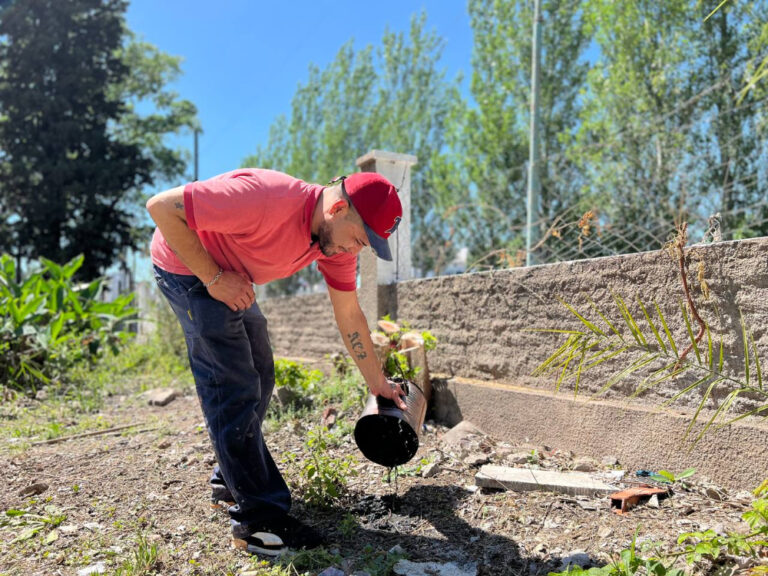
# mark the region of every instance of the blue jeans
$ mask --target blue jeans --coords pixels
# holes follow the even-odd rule
[[[261,428],[274,386],[274,361],[268,336],[266,319],[256,303],[244,311],[233,312],[223,303],[212,298],[196,276],[170,273],[154,266],[155,277],[160,290],[169,302],[183,329],[188,351],[188,356],[197,392],[218,463],[211,480],[214,498],[236,502],[229,509],[233,534],[237,537],[245,537],[271,518],[287,514],[291,505],[290,492],[266,446]]]

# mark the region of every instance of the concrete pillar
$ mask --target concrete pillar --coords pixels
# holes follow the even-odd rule
[[[389,240],[394,261],[388,262],[378,259],[371,250],[364,250],[360,255],[360,289],[358,294],[362,308],[371,328],[375,327],[377,321],[381,316],[389,314],[396,319],[397,308],[392,289],[394,283],[412,278],[411,237],[411,202],[410,175],[411,167],[417,163],[417,156],[400,154],[377,150],[372,151],[357,159],[356,163],[361,172],[375,172],[384,176],[397,188],[403,210],[403,217],[396,232]]]

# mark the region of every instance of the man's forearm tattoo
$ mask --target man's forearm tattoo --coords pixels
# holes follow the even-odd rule
[[[358,359],[363,359],[367,357],[367,355],[364,350],[364,346],[360,338],[359,332],[347,333],[350,344],[354,352]]]

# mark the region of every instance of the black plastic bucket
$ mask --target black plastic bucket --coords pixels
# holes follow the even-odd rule
[[[403,398],[408,408],[407,412],[399,409],[392,400],[370,395],[362,414],[356,424],[354,434],[357,445],[366,458],[383,466],[392,467],[404,464],[413,458],[419,446],[419,435],[424,422],[428,399],[423,390],[412,382],[399,379],[391,379],[400,383],[408,393]]]

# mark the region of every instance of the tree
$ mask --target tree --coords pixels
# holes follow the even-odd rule
[[[420,249],[414,252],[414,266],[439,272],[445,265],[452,249],[449,239],[452,231],[442,218],[443,210],[454,202],[449,198],[457,186],[443,186],[431,167],[433,158],[441,158],[441,179],[450,172],[449,161],[444,149],[450,121],[459,121],[464,104],[458,90],[460,77],[450,83],[438,68],[444,42],[435,33],[425,31],[426,15],[413,17],[408,35],[386,31],[377,51],[371,45],[356,51],[351,40],[342,47],[333,62],[323,70],[311,65],[307,82],[299,86],[292,102],[290,118],[280,117],[272,124],[266,145],[258,147],[256,153],[244,160],[244,164],[282,170],[305,180],[324,183],[336,176],[356,171],[354,160],[371,149],[376,148],[417,155],[419,162],[412,174],[413,239]],[[269,293],[291,292],[318,280],[317,272],[308,272],[270,285]]]
[[[472,93],[477,106],[469,112],[465,147],[466,170],[472,183],[472,190],[465,213],[467,220],[461,227],[472,232],[466,239],[472,259],[481,258],[491,252],[500,253],[502,265],[514,264],[516,259],[509,255],[524,246],[523,228],[526,218],[526,190],[529,143],[533,6],[531,2],[520,0],[471,0],[469,4],[470,21],[474,34]],[[540,109],[542,130],[541,143],[541,222],[549,222],[578,202],[579,173],[566,157],[570,136],[576,131],[580,102],[578,96],[588,65],[583,56],[591,38],[585,32],[581,9],[578,2],[551,0],[542,2],[542,47]]]
[[[689,172],[696,187],[707,200],[703,206],[711,212],[721,212],[722,238],[731,239],[768,234],[768,211],[763,205],[765,190],[761,183],[760,173],[764,160],[762,149],[761,111],[765,104],[765,95],[755,90],[743,91],[744,78],[749,76],[750,65],[761,57],[760,38],[767,28],[765,23],[768,19],[768,2],[744,3],[733,2],[723,6],[707,19],[704,9],[699,11],[696,39],[697,72],[694,76],[697,92],[704,95],[697,104],[697,114],[707,125],[707,129],[696,131],[694,135],[697,153],[690,163],[695,169]],[[698,216],[705,220],[707,212]]]
[[[91,279],[111,264],[123,248],[137,246],[135,228],[139,190],[159,178],[180,175],[185,166],[178,154],[162,145],[163,134],[191,124],[195,111],[190,102],[177,102],[175,94],[164,91],[164,84],[178,72],[178,62],[144,43],[132,42],[124,23],[125,0],[21,0],[6,7],[0,16],[0,143],[6,171],[0,187],[3,222],[10,230],[10,237],[1,238],[0,250],[15,253],[20,260],[43,256],[56,261],[67,261],[82,252],[86,257],[80,276]],[[154,113],[143,117],[134,110],[135,101],[154,96]]]

